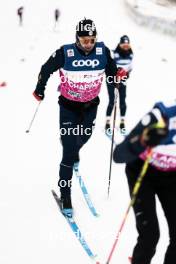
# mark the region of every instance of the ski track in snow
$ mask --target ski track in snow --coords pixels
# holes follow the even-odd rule
[[[175,95],[175,69],[176,55],[175,51],[176,45],[173,39],[138,26],[128,17],[122,0],[99,1],[91,0],[87,3],[82,4],[80,0],[70,1],[66,0],[56,1],[36,0],[33,4],[30,0],[22,1],[12,1],[8,0],[0,4],[0,20],[1,38],[0,61],[0,82],[6,81],[8,85],[0,90],[0,118],[1,122],[0,151],[1,168],[0,201],[1,222],[0,229],[0,246],[1,250],[0,263],[7,264],[15,263],[22,264],[50,264],[91,263],[60,214],[51,193],[51,189],[57,189],[58,169],[62,151],[58,134],[58,110],[57,99],[58,73],[54,74],[48,82],[45,99],[42,103],[29,135],[25,133],[37,105],[31,94],[35,88],[40,67],[61,44],[73,42],[75,37],[75,29],[77,22],[85,16],[93,19],[97,27],[99,40],[103,40],[108,47],[113,50],[122,34],[129,34],[134,52],[134,69],[128,82],[127,97],[127,124],[128,130],[153,106],[154,102],[165,99],[172,99]],[[76,179],[73,180],[73,203],[75,210],[75,216],[86,240],[94,252],[98,254],[102,263],[106,260],[111,248],[129,202],[129,195],[124,170],[124,165],[117,165],[113,163],[110,196],[107,200],[107,193],[110,147],[110,142],[102,132],[105,120],[105,112],[108,100],[106,88],[104,84],[100,95],[101,101],[97,117],[96,128],[92,137],[81,151],[81,158],[80,171],[96,208],[100,215],[98,219],[94,218],[88,210]],[[131,211],[119,241],[111,263],[127,264],[136,240],[136,234],[133,213]],[[159,204],[158,209],[161,228],[161,237],[157,253],[151,264],[162,263],[168,240],[166,223]],[[15,9],[24,4],[25,10],[23,27],[19,28]],[[59,7],[61,11],[60,23],[55,31],[53,31],[54,21],[52,15],[55,7]]]

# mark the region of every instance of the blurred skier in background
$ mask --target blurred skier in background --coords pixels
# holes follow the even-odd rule
[[[17,14],[19,18],[19,25],[22,26],[23,22],[23,17],[24,7],[22,6],[17,9]]]
[[[110,54],[110,50],[105,46],[103,42],[97,42],[97,31],[94,22],[89,19],[84,19],[79,22],[76,28],[76,42],[71,44],[64,45],[54,53],[42,67],[39,76],[38,82],[35,90],[33,94],[36,99],[40,101],[44,99],[44,93],[46,84],[51,74],[59,69],[61,82],[60,81],[59,90],[61,94],[59,97],[60,117],[60,129],[61,138],[63,149],[63,155],[61,160],[59,173],[60,177],[58,184],[60,188],[61,195],[62,209],[63,214],[71,218],[73,213],[71,198],[71,181],[74,168],[77,171],[79,162],[79,151],[92,135],[93,130],[97,113],[97,109],[100,101],[98,96],[101,88],[104,72],[108,76],[112,76],[115,83],[117,78],[122,79],[127,74],[123,69],[117,71],[116,63],[112,58]],[[75,133],[76,129],[78,133]],[[114,83],[113,90],[115,85]]]
[[[152,148],[152,155],[149,161],[149,166],[144,177],[139,190],[136,201],[133,207],[134,210],[138,235],[137,243],[134,249],[132,259],[132,264],[150,264],[155,253],[160,234],[158,219],[156,209],[156,195],[160,202],[166,218],[168,226],[170,239],[163,264],[171,264],[175,263],[176,257],[176,212],[175,208],[176,198],[176,100],[172,103],[166,103],[160,102],[156,103],[151,111],[145,116],[141,120],[121,144],[117,145],[114,152],[114,161],[118,163],[126,163],[126,172],[130,193],[131,194],[136,183],[138,176],[147,157],[147,148]]]
[[[59,9],[55,9],[54,12],[54,17],[55,23],[54,27],[55,29],[57,25],[59,20],[60,14],[60,10]]]
[[[127,35],[123,35],[122,37],[121,35],[120,41],[117,46],[115,50],[113,50],[113,56],[117,66],[117,68],[122,68],[126,70],[127,72],[127,78],[129,78],[132,68],[133,52],[130,44],[130,40],[128,36]],[[123,82],[119,83],[119,97],[120,117],[120,132],[123,134],[127,133],[126,132],[125,121],[126,107],[127,109],[126,102],[126,80]],[[108,131],[110,128],[111,115],[114,107],[114,93],[113,84],[106,81],[109,98],[109,101],[106,113],[106,118],[105,131]]]

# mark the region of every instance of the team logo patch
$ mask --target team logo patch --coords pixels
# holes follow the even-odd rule
[[[74,55],[74,50],[72,49],[68,49],[67,52],[67,56],[69,57],[73,57]]]
[[[96,55],[102,55],[103,52],[101,47],[97,47],[96,50]]]

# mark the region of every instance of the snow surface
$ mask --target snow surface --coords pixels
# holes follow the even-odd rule
[[[153,16],[159,18],[163,18],[167,21],[168,20],[174,20],[175,22],[176,6],[174,3],[169,3],[168,1],[164,1],[148,0],[149,1],[143,0],[130,0],[130,1],[132,4],[137,6],[139,11],[143,14],[147,16]]]
[[[75,27],[78,21],[85,16],[93,19],[96,23],[99,35],[99,40],[103,40],[109,48],[114,48],[122,34],[129,34],[135,55],[134,64],[134,70],[128,83],[127,102],[128,106],[127,117],[128,130],[152,107],[155,101],[175,98],[175,84],[176,80],[175,69],[176,55],[175,51],[176,45],[174,40],[136,25],[127,15],[122,0],[117,1],[113,0],[106,1],[90,0],[87,3],[79,0],[71,1],[65,0],[55,1],[39,0],[13,1],[7,0],[0,3],[0,27],[1,37],[0,60],[0,81],[6,81],[9,86],[0,88],[0,158],[1,162],[0,189],[0,263],[5,264],[17,263],[22,264],[49,264],[92,263],[78,243],[62,215],[58,211],[56,204],[51,194],[51,188],[57,190],[58,170],[62,152],[58,132],[58,112],[57,97],[58,73],[54,74],[49,80],[46,93],[46,99],[42,103],[30,133],[26,135],[25,131],[28,127],[38,103],[34,100],[32,93],[35,88],[40,67],[47,59],[61,44],[73,42],[75,37]],[[92,137],[81,151],[81,162],[80,169],[88,189],[100,216],[97,220],[91,215],[83,198],[77,180],[73,179],[73,202],[76,218],[83,233],[92,250],[99,255],[100,263],[105,263],[116,234],[122,221],[129,202],[128,188],[123,165],[113,164],[110,196],[107,200],[107,191],[110,149],[110,142],[102,132],[105,120],[105,111],[108,100],[106,88],[104,84],[101,94],[101,103],[98,114],[96,128]],[[136,240],[136,233],[133,213],[131,211],[118,243],[111,263],[127,264]],[[168,231],[159,203],[158,211],[161,228],[161,238],[152,264],[162,263],[168,240]],[[16,10],[21,5],[25,6],[24,21],[24,26],[19,28]],[[59,26],[54,30],[53,10],[58,7],[61,9],[61,17]]]

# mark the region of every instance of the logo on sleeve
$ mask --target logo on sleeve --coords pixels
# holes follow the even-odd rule
[[[74,50],[72,49],[68,49],[67,52],[67,56],[69,57],[73,57],[74,55]]]
[[[96,55],[102,55],[103,53],[103,51],[101,47],[97,47],[96,50]]]

